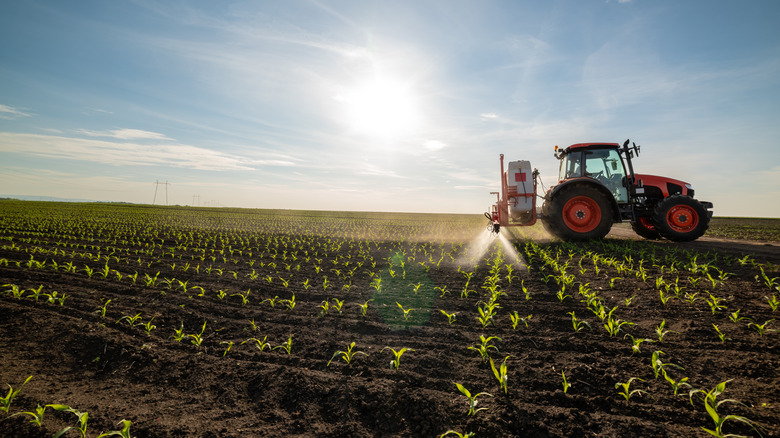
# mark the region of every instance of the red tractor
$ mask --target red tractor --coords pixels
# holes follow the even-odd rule
[[[690,184],[670,178],[634,173],[632,159],[639,154],[640,147],[627,141],[621,146],[616,143],[582,143],[572,145],[562,150],[555,146],[555,157],[560,160],[558,184],[550,188],[544,196],[541,212],[537,212],[536,204],[538,171],[532,170],[528,161],[512,161],[505,172],[503,153],[500,157],[501,169],[501,192],[492,192],[498,199],[491,212],[485,214],[490,221],[489,228],[496,233],[504,226],[531,226],[539,218],[548,232],[564,240],[578,240],[599,239],[608,234],[613,223],[629,221],[637,234],[648,239],[665,238],[674,241],[692,241],[702,236],[707,229],[712,215],[713,203],[694,199],[694,191]]]

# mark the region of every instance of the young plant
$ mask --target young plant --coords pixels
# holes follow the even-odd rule
[[[498,348],[490,343],[494,338],[501,342],[501,338],[493,336],[487,337],[480,335],[480,344],[476,346],[471,346],[467,348],[478,352],[483,360],[486,361],[490,358],[489,353],[491,349],[496,352],[500,352]]]
[[[440,435],[439,434],[439,438],[444,438],[450,435],[454,435],[459,438],[470,438],[475,436],[474,432],[461,433],[457,431],[453,430],[449,430],[444,433]]]
[[[626,382],[618,382],[614,387],[619,390],[619,394],[624,397],[627,402],[630,401],[630,398],[635,395],[640,395],[646,392],[640,389],[630,390],[630,385],[634,380],[643,381],[643,379],[636,377],[632,377]],[[622,388],[622,391],[619,389]]]
[[[770,320],[764,322],[764,324],[753,323],[753,322],[749,323],[748,326],[750,328],[754,328],[759,335],[762,336],[766,334],[779,331],[776,329],[768,329],[766,326],[773,321],[774,321],[774,319],[770,319]]]
[[[517,329],[516,328],[519,323],[519,322],[523,322],[526,328],[528,327],[528,323],[532,317],[534,315],[530,314],[524,318],[519,316],[518,312],[516,311],[511,313],[510,312],[510,317],[512,324],[513,331]]]
[[[613,319],[612,314],[617,307],[614,307],[608,314],[606,324],[605,322],[604,327],[609,334],[614,337],[621,331],[621,327],[625,325],[634,325],[634,323],[620,320],[621,319]]]
[[[170,337],[173,338],[176,342],[180,342],[184,339],[188,336],[184,333],[183,321],[179,329],[174,329],[174,334]]]
[[[63,429],[56,434],[55,434],[53,438],[57,438],[61,436],[70,430],[75,429],[80,433],[82,438],[86,437],[87,424],[88,420],[88,412],[81,412],[66,405],[56,404],[48,404],[47,407],[50,407],[58,411],[61,411],[73,413],[77,417],[78,421],[77,427],[69,426]]]
[[[625,334],[624,339],[629,336],[632,340],[632,354],[638,353],[642,352],[640,350],[640,344],[643,342],[654,342],[653,340],[649,339],[640,338],[636,338],[629,334]]]
[[[19,412],[10,416],[9,418],[14,416],[21,415],[28,415],[32,417],[32,419],[28,421],[40,427],[42,426],[42,419],[45,412],[47,406],[42,407],[38,404],[34,412],[29,411],[25,412]]]
[[[118,423],[123,425],[123,428],[120,430],[111,431],[98,435],[98,438],[113,436],[119,436],[123,438],[131,438],[129,430],[132,422],[128,420],[123,419]]]
[[[398,370],[400,366],[400,359],[403,354],[407,351],[413,351],[415,350],[404,347],[397,351],[388,346],[382,348],[381,352],[385,351],[385,349],[389,349],[393,352],[394,358],[390,362],[390,366],[396,370]]]
[[[713,315],[715,315],[717,311],[723,310],[727,308],[727,306],[723,305],[722,302],[725,299],[716,297],[710,293],[708,293],[710,298],[704,299],[710,307]]]
[[[225,357],[231,349],[234,344],[234,342],[232,341],[221,341],[220,344],[223,345],[227,345],[227,346],[223,352],[223,355],[221,356]]]
[[[731,338],[728,338],[725,334],[720,331],[718,326],[717,325],[713,323],[712,325],[716,332],[721,342],[725,344],[726,340],[731,340]]]
[[[456,320],[456,316],[457,312],[449,313],[448,313],[444,310],[440,310],[441,313],[447,318],[450,325],[454,323]]]
[[[107,299],[103,304],[103,306],[97,309],[95,312],[96,313],[100,314],[101,317],[105,317],[107,309],[108,304],[111,302],[111,299]]]
[[[663,342],[664,337],[668,334],[671,333],[678,333],[679,335],[679,332],[667,330],[664,330],[666,322],[664,318],[661,323],[657,326],[655,328],[655,332],[658,338],[658,343]]]
[[[400,303],[396,302],[397,306],[400,308],[403,313],[403,317],[406,322],[409,319],[411,311],[415,310],[417,310],[412,308],[406,309],[400,304]]]
[[[326,300],[325,300],[321,302],[320,307],[321,309],[319,314],[318,317],[323,317],[327,315],[329,311],[330,307],[330,302]]]
[[[508,386],[507,363],[506,365],[507,359],[511,357],[510,355],[506,356],[501,365],[497,369],[492,358],[489,359],[492,372],[494,376],[498,381],[501,389],[503,389],[504,393],[506,394],[508,390]]]
[[[344,302],[344,300],[338,300],[340,299],[334,297],[331,301],[334,303],[330,306],[338,312],[338,314],[342,314],[342,309]]]
[[[561,372],[563,380],[562,384],[564,393],[566,394],[568,390],[572,385],[570,385],[567,381],[564,371],[562,370]]]
[[[740,316],[739,314],[741,310],[742,309],[738,309],[730,314],[729,315],[729,319],[736,324],[740,322],[741,321],[746,320],[750,321],[751,319],[752,318],[744,317]]]
[[[692,386],[687,383],[689,377],[684,377],[677,381],[671,378],[665,370],[664,370],[663,374],[665,379],[672,387],[674,391],[674,395],[677,396],[679,391],[682,387],[686,387],[690,388]]]
[[[278,349],[282,349],[283,350],[289,355],[291,354],[291,350],[293,338],[293,337],[292,333],[288,338],[288,340],[284,343],[272,348],[272,350]]]
[[[764,297],[765,299],[768,303],[770,307],[773,312],[777,311],[778,307],[780,306],[780,302],[775,294],[774,293],[771,297],[767,296]]]
[[[355,355],[360,354],[365,355],[363,356],[368,356],[368,354],[364,352],[360,351],[352,351],[355,347],[355,342],[351,342],[345,351],[336,351],[332,357],[326,365],[326,367],[330,365],[333,360],[340,355],[347,365],[351,363]]]
[[[461,393],[467,398],[469,409],[466,415],[473,416],[478,412],[482,410],[486,410],[488,408],[476,408],[478,403],[477,398],[480,396],[485,395],[491,397],[493,396],[488,393],[484,392],[478,393],[472,396],[469,390],[466,389],[461,383],[453,382]]]
[[[129,315],[125,315],[115,322],[117,324],[124,320],[126,320],[130,326],[134,326],[142,323],[140,321],[141,313],[139,313],[133,316]]]
[[[572,311],[567,313],[571,315],[572,324],[575,332],[579,332],[584,329],[586,325],[590,330],[591,328],[590,324],[586,321],[577,319],[574,311]]]
[[[144,329],[147,333],[148,334],[150,334],[152,330],[156,328],[156,326],[152,324],[154,317],[152,317],[148,322],[141,324]]]
[[[19,392],[24,385],[32,378],[32,374],[15,390],[8,383],[9,391],[5,397],[0,397],[0,411],[8,413],[11,404],[13,400]]]
[[[725,384],[731,380],[719,383],[711,390],[707,392],[701,389],[697,389],[690,391],[689,396],[691,404],[693,405],[693,395],[700,393],[704,394],[703,400],[705,409],[711,419],[715,425],[715,429],[709,429],[702,427],[703,430],[712,435],[720,438],[731,437],[735,437],[738,435],[728,434],[724,434],[723,427],[727,421],[736,421],[741,422],[749,426],[762,436],[758,430],[754,422],[744,417],[735,415],[728,415],[722,416],[718,412],[719,407],[725,403],[734,403],[743,404],[735,400],[728,399],[717,401],[717,397],[725,391]]]
[[[262,340],[253,337],[245,340],[241,342],[242,345],[249,342],[254,342],[256,347],[261,351],[263,351],[267,348],[271,351],[271,347],[270,343],[266,342],[268,337],[266,335]]]
[[[656,380],[661,372],[666,372],[666,367],[673,367],[684,371],[684,368],[678,365],[671,363],[663,363],[659,356],[666,354],[662,351],[658,350],[653,352],[651,359],[651,368],[653,369]]]
[[[196,346],[200,348],[203,339],[202,336],[205,330],[206,325],[208,321],[204,321],[201,332],[197,334],[191,334],[186,337],[192,338],[191,339],[191,343]]]

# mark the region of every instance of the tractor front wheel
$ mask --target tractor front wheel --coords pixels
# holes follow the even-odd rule
[[[552,199],[548,199],[543,206],[545,228],[552,234],[564,240],[577,240],[602,239],[609,231],[612,224],[612,212],[608,201],[605,196],[594,187],[582,185],[574,185],[562,189],[554,195]]]
[[[654,224],[653,226],[652,220],[646,217],[642,217],[633,222],[632,223],[632,228],[636,233],[638,235],[646,239],[651,240],[656,240],[661,239],[661,237]]]
[[[670,240],[679,242],[692,241],[702,236],[709,226],[709,217],[705,208],[696,200],[690,197],[681,195],[672,195],[658,203],[654,211],[653,220],[657,231],[664,237]]]

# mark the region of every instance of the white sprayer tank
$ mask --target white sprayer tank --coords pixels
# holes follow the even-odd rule
[[[526,215],[532,211],[535,201],[534,188],[534,184],[530,161],[523,160],[508,162],[507,177],[507,185],[509,189],[508,198],[508,212],[510,217],[515,220],[520,219],[522,215]]]

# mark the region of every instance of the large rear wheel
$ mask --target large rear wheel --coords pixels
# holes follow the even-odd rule
[[[687,196],[679,195],[672,195],[658,203],[655,209],[653,219],[656,228],[660,235],[670,240],[680,242],[694,240],[702,236],[707,229],[709,224],[709,216],[705,208],[696,200]]]
[[[545,228],[552,234],[564,240],[578,240],[601,239],[609,232],[612,224],[612,210],[606,197],[594,187],[583,185],[573,185],[562,189],[554,195],[552,199],[547,200],[543,206]]]

